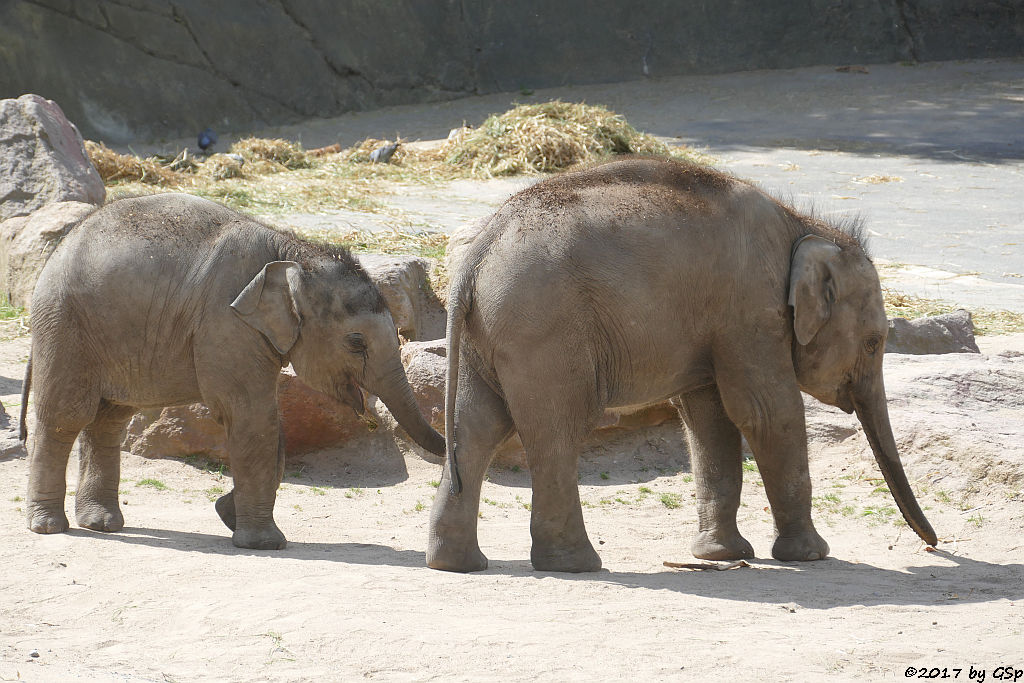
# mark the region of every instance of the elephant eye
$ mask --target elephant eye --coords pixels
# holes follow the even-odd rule
[[[874,355],[877,351],[881,344],[881,339],[876,336],[869,336],[864,342],[864,346],[865,352],[869,355]]]
[[[360,354],[365,354],[367,350],[366,342],[362,334],[356,333],[352,333],[346,336],[345,341],[346,346],[350,352]]]

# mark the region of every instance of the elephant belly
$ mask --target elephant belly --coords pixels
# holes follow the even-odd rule
[[[102,397],[116,403],[140,407],[154,407],[192,403],[201,400],[201,396],[192,359],[180,354],[172,354],[143,361],[123,359],[119,362],[111,363],[101,386]]]

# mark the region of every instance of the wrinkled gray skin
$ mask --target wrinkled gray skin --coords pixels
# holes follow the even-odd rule
[[[780,560],[824,559],[830,549],[813,526],[802,391],[859,417],[891,492],[908,522],[927,543],[937,542],[906,481],[889,424],[881,369],[887,325],[878,277],[855,236],[793,211],[746,183],[701,167],[647,159],[631,159],[553,178],[519,193],[504,204],[479,234],[453,278],[448,324],[449,354],[447,414],[448,460],[431,515],[427,562],[433,569],[477,571],[488,566],[476,537],[481,482],[496,446],[516,429],[525,447],[533,484],[531,561],[537,571],[597,571],[602,564],[585,532],[577,485],[577,462],[583,441],[605,409],[673,400],[686,426],[697,489],[699,529],[691,549],[698,558],[723,560],[754,556],[736,524],[742,478],[741,433],[752,448],[773,512],[776,535],[771,555]]]
[[[400,361],[397,333],[382,296],[355,260],[344,250],[303,242],[207,200],[184,195],[168,194],[117,201],[101,208],[72,230],[42,270],[32,301],[33,340],[22,405],[26,406],[30,386],[35,390],[36,432],[31,450],[27,513],[28,528],[39,533],[58,533],[69,528],[64,511],[66,466],[76,436],[80,444],[80,476],[74,500],[78,525],[101,531],[118,531],[124,524],[118,501],[120,439],[125,424],[137,409],[202,401],[225,427],[234,489],[216,502],[216,511],[233,532],[233,544],[243,548],[278,549],[287,543],[272,515],[284,463],[276,398],[279,370],[290,362],[305,383],[362,411],[361,387],[379,396],[411,436],[428,451],[444,453],[443,439],[420,414]],[[26,435],[23,406],[22,439]]]

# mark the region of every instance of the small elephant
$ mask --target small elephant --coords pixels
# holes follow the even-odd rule
[[[436,455],[444,453],[444,440],[420,413],[400,361],[398,336],[383,297],[356,260],[344,249],[302,241],[207,200],[178,193],[118,200],[94,212],[68,234],[42,270],[32,300],[33,342],[23,390],[21,433],[24,441],[29,390],[35,388],[36,433],[30,451],[27,521],[32,532],[57,533],[69,528],[64,509],[66,467],[71,446],[79,438],[80,474],[74,503],[79,526],[102,531],[119,531],[124,523],[118,502],[121,437],[126,423],[138,409],[203,401],[225,429],[234,488],[214,506],[240,548],[281,549],[287,544],[272,515],[284,465],[276,394],[279,370],[289,363],[308,385],[363,411],[362,387],[379,396],[416,442]]]
[[[887,324],[877,275],[858,234],[798,213],[745,182],[699,165],[635,157],[563,175],[539,183],[510,198],[487,222],[452,275],[448,322],[447,461],[431,513],[427,558],[430,568],[467,572],[487,568],[477,541],[477,521],[481,483],[496,446],[516,429],[525,448],[533,485],[531,562],[536,570],[577,572],[598,570],[602,564],[585,531],[577,484],[577,462],[582,443],[606,408],[643,405],[672,399],[685,423],[696,483],[699,527],[691,552],[701,559],[738,559],[754,555],[736,525],[742,479],[741,434],[749,441],[771,505],[777,534],[771,554],[782,561],[823,559],[830,550],[813,526],[802,391],[849,413],[856,411],[893,496],[910,526],[929,544],[937,541],[907,482],[889,424],[881,369]]]

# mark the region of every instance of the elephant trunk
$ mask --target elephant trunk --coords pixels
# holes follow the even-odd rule
[[[862,383],[853,391],[853,402],[856,413],[863,427],[873,453],[891,493],[905,520],[926,544],[935,545],[938,541],[936,534],[924,515],[911,489],[898,454],[889,419],[883,380],[880,374]]]
[[[381,374],[366,385],[366,389],[380,398],[397,421],[407,432],[414,441],[431,453],[441,456],[445,455],[445,438],[436,431],[424,417],[415,399],[403,367],[397,357]]]

